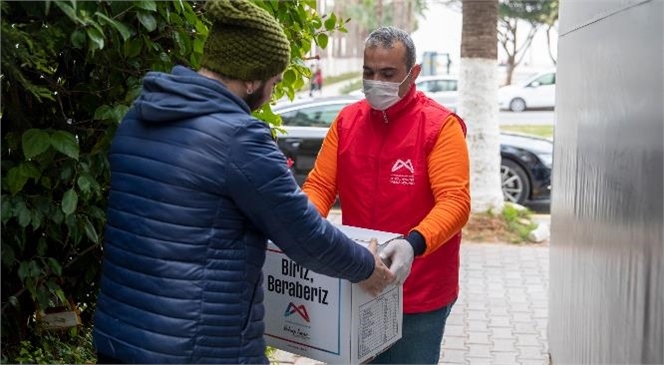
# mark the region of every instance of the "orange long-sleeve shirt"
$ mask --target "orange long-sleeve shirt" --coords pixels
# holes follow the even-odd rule
[[[432,150],[427,159],[427,167],[431,190],[435,200],[435,205],[422,221],[410,231],[418,231],[424,238],[426,247],[423,257],[436,250],[461,230],[467,222],[470,212],[469,171],[469,157],[463,129],[461,123],[453,113],[445,121]],[[337,160],[338,138],[337,124],[336,120],[332,125],[323,143],[314,167],[303,186],[303,190],[323,216],[327,216],[337,196]]]

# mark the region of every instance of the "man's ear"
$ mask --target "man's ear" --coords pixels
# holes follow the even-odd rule
[[[244,83],[245,89],[247,94],[253,94],[253,92],[261,88],[261,82],[259,81],[244,81]]]
[[[421,65],[419,64],[415,64],[412,69],[411,72],[411,78],[414,83],[418,77],[421,71]]]

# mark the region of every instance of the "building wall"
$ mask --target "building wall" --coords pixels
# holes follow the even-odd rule
[[[558,47],[555,141],[553,180],[550,287],[549,342],[553,364],[570,363],[610,363],[621,364],[664,363],[664,268],[663,229],[664,59],[664,2],[660,0],[560,0],[560,26]]]

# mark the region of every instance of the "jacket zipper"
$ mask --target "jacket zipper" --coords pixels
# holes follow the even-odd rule
[[[377,174],[376,176],[374,194],[377,194],[379,191],[381,171],[381,165],[380,156],[382,156],[384,147],[386,130],[384,127],[382,131],[380,150],[379,151],[377,165]],[[372,224],[375,225],[377,224],[377,218],[376,211],[377,209],[376,204],[373,204],[374,208],[372,214]],[[388,124],[389,122],[386,112],[382,111],[383,116],[384,124]]]

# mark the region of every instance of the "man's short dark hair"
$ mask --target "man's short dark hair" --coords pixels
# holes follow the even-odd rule
[[[383,26],[373,31],[368,37],[365,42],[365,47],[373,48],[377,47],[386,48],[393,48],[397,42],[401,42],[405,48],[405,60],[406,69],[409,70],[415,65],[416,59],[416,51],[414,43],[412,39],[408,33],[398,28],[390,26]]]

